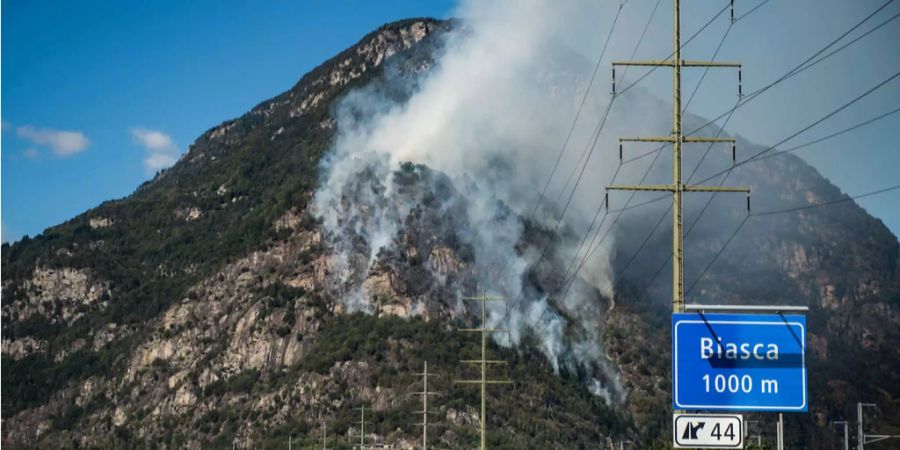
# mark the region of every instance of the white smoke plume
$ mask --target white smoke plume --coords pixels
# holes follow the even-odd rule
[[[609,398],[622,398],[623,391],[601,348],[602,307],[597,291],[611,297],[610,237],[579,272],[580,280],[564,299],[525,288],[523,280],[540,257],[540,248],[531,247],[520,254],[516,248],[529,217],[538,227],[560,233],[554,252],[562,267],[574,256],[581,236],[603,198],[603,189],[618,164],[612,142],[625,120],[613,112],[558,230],[556,224],[572,185],[578,157],[591,142],[591,132],[610,100],[605,69],[601,69],[565,156],[537,214],[531,217],[586,88],[595,64],[582,54],[597,55],[618,7],[618,2],[535,0],[465,1],[456,13],[463,25],[445,35],[441,53],[405,102],[393,101],[372,87],[348,94],[337,111],[338,136],[323,164],[322,184],[313,202],[316,214],[321,216],[335,254],[333,270],[345,292],[344,303],[349,310],[370,310],[370,299],[360,283],[382,249],[390,246],[414,205],[391,176],[406,162],[421,164],[452,179],[467,226],[459,235],[474,251],[478,288],[507,297],[511,303],[507,311],[501,304],[491,305],[489,322],[511,329],[512,345],[531,335],[538,337],[540,348],[557,371],[563,365],[603,379],[589,378],[591,391]],[[620,22],[621,35],[608,52],[633,44],[639,25]],[[629,127],[629,133],[645,131]]]

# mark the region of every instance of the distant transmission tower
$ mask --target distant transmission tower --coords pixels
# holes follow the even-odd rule
[[[327,424],[323,422],[323,426],[322,443],[321,450],[332,450],[326,446],[327,438]]]
[[[620,139],[620,159],[622,151],[621,147],[623,142],[652,142],[671,143],[673,148],[673,182],[668,185],[613,185],[606,187],[609,190],[654,191],[671,192],[673,197],[673,312],[684,312],[684,257],[682,192],[742,192],[748,195],[748,208],[750,188],[710,186],[684,185],[682,178],[682,143],[731,143],[734,161],[735,139],[700,137],[684,137],[682,127],[681,81],[681,67],[738,68],[738,95],[741,96],[740,79],[741,64],[681,60],[680,21],[680,0],[674,0],[674,18],[673,53],[670,59],[664,60],[613,62],[613,79],[615,79],[615,66],[673,67],[673,129],[670,136],[625,138]],[[615,95],[615,83],[613,83],[613,95]]]
[[[486,328],[487,322],[486,306],[488,301],[505,301],[505,298],[499,297],[488,297],[484,291],[481,297],[464,297],[463,300],[476,301],[481,301],[481,326],[478,328],[465,328],[459,329],[459,331],[477,333],[481,333],[481,358],[477,360],[463,360],[462,363],[473,364],[479,364],[481,369],[481,375],[480,379],[472,380],[456,380],[455,383],[466,384],[475,384],[480,385],[481,404],[480,417],[480,450],[486,450],[486,423],[487,419],[486,410],[486,386],[490,384],[511,384],[510,380],[491,380],[487,379],[487,367],[490,363],[494,365],[501,364],[506,364],[506,361],[498,360],[489,360],[486,358],[487,348],[487,339],[489,334],[498,333],[508,333],[507,329],[492,329]]]
[[[354,448],[357,448],[361,450],[365,450],[367,448],[365,445],[365,425],[369,422],[366,422],[365,417],[365,411],[366,409],[364,404],[359,407],[354,409],[360,410],[361,415],[359,424],[360,426],[360,431],[359,438],[360,440],[358,446],[354,444]]]
[[[423,391],[419,392],[414,392],[413,395],[420,395],[422,398],[422,411],[415,411],[422,414],[422,422],[415,425],[422,425],[422,450],[428,450],[428,427],[435,424],[429,424],[428,420],[428,416],[431,412],[428,407],[429,404],[428,399],[428,395],[436,395],[439,393],[428,390],[428,364],[426,360],[424,363],[423,373],[417,374],[422,376]]]

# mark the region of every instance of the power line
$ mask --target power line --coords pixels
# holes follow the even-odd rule
[[[624,93],[637,84],[656,69],[654,66],[649,72],[630,85],[620,92],[614,92],[613,97],[609,104],[605,114],[601,120],[600,124],[592,135],[593,136],[592,143],[585,150],[590,150],[588,153],[578,177],[557,224],[558,227],[579,184],[589,159],[596,147],[596,143],[599,138],[600,131],[605,123],[614,100],[620,95]],[[680,45],[684,47],[703,31],[730,7],[727,5],[710,19],[686,41]],[[646,31],[649,26],[650,20],[648,22],[637,45],[632,53],[632,60],[635,55],[642,41]],[[577,171],[578,164],[576,166],[563,188],[563,192],[571,179]],[[669,58],[676,53],[673,51],[666,59]],[[627,73],[628,67],[627,65],[624,73]],[[583,157],[579,157],[579,163]],[[652,21],[652,14],[650,18]]]
[[[820,55],[852,32],[890,4],[894,0],[889,0],[885,3],[824,47],[816,52],[799,65],[791,69],[771,83],[742,98],[735,106],[687,134],[691,135],[724,117],[733,114],[736,110],[750,102],[769,89],[809,69],[840,52],[900,17],[900,13],[893,16],[845,44],[816,59]],[[666,146],[661,146],[655,149],[628,159],[624,160],[622,164],[627,164],[662,150]],[[749,12],[741,17],[742,18],[750,13]]]
[[[758,4],[754,7],[742,15],[736,18],[735,21],[738,21],[751,14],[758,9],[770,1],[771,0],[763,0]]]
[[[564,281],[568,276],[569,272],[577,260],[577,257],[591,232],[601,212],[606,208],[606,212],[598,225],[597,231],[588,246],[589,249],[593,244],[608,215],[608,205],[606,205],[606,196],[604,199],[598,207],[589,226],[585,232],[577,247],[572,260],[566,267],[563,277]],[[657,0],[651,12],[638,40],[629,59],[634,59],[643,41],[662,0]],[[610,182],[614,182],[617,177],[622,166],[620,162]],[[569,181],[567,180],[560,193],[562,193]],[[627,74],[628,66],[623,73],[623,77]],[[576,165],[580,163],[580,158]]]
[[[755,161],[759,161],[765,159],[793,152],[822,142],[858,129],[900,112],[900,107],[892,110],[862,122],[857,124],[817,139],[776,152],[756,158]]]
[[[652,20],[652,18],[656,11],[661,1],[658,0],[651,14],[638,42],[633,51],[630,59],[633,60],[640,46]],[[682,47],[690,42],[695,37],[704,30],[728,8],[727,6],[721,10],[707,22],[685,42],[682,45]],[[592,226],[588,228],[588,229],[583,239],[581,244],[577,248],[573,262],[577,259],[577,255],[580,253],[581,247],[586,239],[587,235],[591,232]],[[640,182],[642,183],[646,178],[649,174],[651,170],[657,159],[655,157],[642,177]],[[704,75],[698,83],[685,108],[692,102],[694,95],[702,82],[706,72],[704,72]],[[595,220],[599,213],[600,209],[605,205],[607,210],[607,215],[609,211],[605,199],[601,204],[594,216]],[[595,233],[588,247],[589,250],[593,245],[594,241],[600,232],[599,226]],[[727,30],[723,37],[713,58],[717,55],[719,50],[728,34]],[[615,95],[620,95],[642,80],[645,77],[643,77],[637,81],[629,86],[624,90]],[[610,183],[614,182],[618,174],[621,167],[621,163],[612,178]],[[626,203],[626,207],[634,197],[634,193],[628,198],[630,199]],[[576,272],[580,271],[581,265],[582,267],[584,263],[584,259],[579,265],[579,267]],[[623,76],[626,74],[630,66],[626,66],[625,71],[623,71]],[[598,244],[598,246],[601,244],[606,235],[605,235]],[[618,220],[618,217],[611,226],[612,228]],[[728,30],[730,30],[733,24],[729,24]],[[650,72],[651,72],[657,68],[653,67]],[[566,275],[569,273],[567,268]],[[604,221],[606,217],[604,214]],[[673,53],[668,56],[670,56],[675,53]],[[564,280],[566,277],[564,275]],[[565,289],[568,291],[568,288]]]
[[[758,160],[758,158],[782,144],[788,141],[819,124],[855,103],[883,86],[898,76],[900,76],[900,71],[896,74],[863,93],[847,103],[804,128],[782,140],[778,143],[761,151],[747,159],[733,165],[729,168],[702,181],[701,183],[712,179],[719,175],[724,174],[719,182],[721,186],[736,167]],[[715,192],[707,200],[704,206],[692,223],[688,232],[693,229],[705,213],[715,197]],[[839,134],[835,134],[831,137],[838,135]]]
[[[573,198],[587,165],[589,159],[592,154],[603,127],[605,124],[616,97],[615,94],[610,101],[604,114],[597,127],[588,141],[589,145],[585,150],[590,149],[585,160],[580,173],[561,213],[554,228],[554,231],[558,229],[567,211],[572,199]],[[658,1],[656,6],[649,17],[639,40],[632,53],[632,59],[639,48],[648,29],[657,8],[659,4],[659,0]],[[545,257],[551,241],[548,241],[543,248],[537,261],[533,266],[537,266],[543,259]],[[515,306],[522,300],[523,292],[511,303]],[[507,319],[511,309],[508,308],[502,320],[503,322]],[[565,191],[566,186],[567,186],[572,175],[570,177],[563,186],[561,193]],[[600,211],[604,206],[602,202],[597,213],[594,217],[593,223]],[[504,272],[512,258],[511,256],[504,265]],[[577,162],[572,174],[574,175],[577,170],[578,165]],[[607,44],[612,34],[611,31],[607,38]],[[578,161],[580,162],[585,152],[582,152],[582,156],[579,157]],[[614,174],[613,181],[618,173],[618,168]],[[619,11],[624,4],[622,4],[619,9]],[[615,23],[614,21],[613,28]]]
[[[557,199],[558,202],[575,173],[578,171],[578,166],[586,152],[587,156],[582,167],[582,174],[595,148],[601,130],[611,107],[616,98],[623,94],[639,83],[658,68],[653,66],[649,71],[622,90],[618,92],[615,91],[615,72],[613,68],[613,96],[600,124],[594,132],[593,142],[583,151],[576,164],[573,170],[563,187]],[[710,19],[688,39],[680,45],[682,48],[688,44],[709,26],[730,7],[727,5]],[[632,61],[644,37],[644,32],[641,37],[631,56]],[[573,187],[569,197],[571,199],[578,186],[581,177],[580,176]],[[665,59],[671,58],[675,53],[673,50]],[[622,75],[626,75],[629,68],[627,65]],[[645,30],[649,25],[650,21],[648,20]],[[565,215],[565,207],[562,214]]]
[[[544,187],[534,208],[528,218],[528,222],[535,216],[540,206],[543,201],[567,147],[584,107],[599,68],[605,55],[609,43],[623,7],[627,4],[628,0],[620,4],[617,11],[587,87],[581,101],[575,117],[554,164],[552,171],[546,182]],[[590,136],[594,136],[595,132],[597,137],[588,139],[589,145],[592,139],[596,142],[612,106],[612,100],[608,105],[602,120],[595,131]],[[571,195],[562,211],[554,229],[558,228],[565,214],[572,197]],[[505,272],[513,258],[512,254],[504,263],[501,273]],[[571,175],[559,193],[562,194],[571,179]],[[583,151],[578,160],[580,162],[585,153]],[[539,262],[544,256],[543,250]],[[519,301],[513,301],[515,305]],[[560,202],[558,197],[556,203]],[[587,161],[584,162],[586,167]],[[643,39],[643,32],[641,39]],[[576,162],[576,169],[578,165]]]
[[[563,187],[561,193],[564,192],[567,185],[577,171],[579,174],[565,204],[554,228],[554,231],[558,229],[570,205],[579,184],[582,178],[588,162],[593,153],[603,127],[605,124],[615,99],[618,96],[614,93],[612,100],[610,101],[604,114],[599,124],[592,135],[592,139],[589,139],[589,146],[584,149],[588,152],[585,160],[579,173],[577,163]],[[681,45],[681,47],[685,46],[703,31],[716,19],[730,7],[728,4],[709,20],[696,32]],[[536,266],[543,260],[550,245],[550,241],[548,241],[542,250],[537,262],[533,265]],[[653,69],[620,92],[622,94],[638,83],[655,70],[655,66]],[[639,47],[650,21],[652,18],[652,14],[632,55],[632,59]],[[521,301],[522,293],[512,302],[515,307]],[[511,256],[504,265],[504,272],[512,258]],[[503,318],[504,321],[508,317],[509,308]],[[580,162],[585,153],[583,151],[578,160]],[[674,52],[668,56],[670,57],[676,53]],[[619,9],[624,6],[624,2]],[[614,179],[609,182],[614,182]]]
[[[753,216],[765,216],[798,211],[823,207],[854,200],[872,196],[900,189],[900,185],[895,185],[889,187],[850,197],[847,197],[824,202],[784,209],[759,212],[751,214]]]
[[[688,44],[707,28],[727,10],[729,9],[730,5],[726,4],[727,5],[712,17],[691,36],[680,45],[679,50],[684,48]],[[658,67],[653,67],[631,84],[615,94],[619,95],[623,94],[639,83],[655,71]],[[675,53],[674,51],[667,56],[662,60],[667,60],[673,56]]]
[[[663,219],[671,210],[671,204],[663,213],[654,227],[639,247],[636,252],[625,266],[621,273],[624,273],[629,268],[632,262],[657,230],[661,224]],[[707,155],[715,143],[711,142],[701,158],[688,177],[688,184],[693,177]],[[686,111],[703,81],[710,68],[706,67],[703,74],[691,95],[683,110]],[[733,22],[726,30],[711,59],[714,61],[723,45],[733,25]],[[727,123],[731,116],[730,116],[719,129],[715,136],[717,139],[724,130]],[[667,260],[657,271],[658,274],[668,263],[671,258],[671,254]],[[696,223],[696,220],[688,229],[684,237],[688,236]],[[751,11],[740,17],[744,17],[754,11]],[[766,1],[753,9],[758,9]],[[657,155],[661,154],[657,151]]]
[[[887,112],[849,127],[839,131],[787,149],[756,158],[757,161],[786,154],[836,137],[870,124],[887,117],[900,112],[900,108],[895,109]],[[641,295],[645,295],[651,286],[664,268],[671,260],[671,253],[664,262],[656,270],[646,283]],[[692,231],[711,201],[709,198],[704,207],[692,223],[685,234],[685,238],[689,237]],[[662,197],[643,203],[646,204],[664,199],[666,197]],[[752,214],[755,215],[763,215],[774,214],[774,212]]]
[[[760,156],[768,152],[825,121],[848,108],[862,99],[866,97],[900,76],[900,72],[896,72],[891,76],[872,87],[841,106],[815,121],[771,146],[742,161],[736,163],[728,169],[720,171],[700,181],[700,183],[708,181],[721,175],[729,173],[735,168],[754,161]]]
[[[788,141],[816,126],[851,106],[857,102],[881,88],[888,83],[900,76],[899,71],[887,79],[879,83],[858,96],[798,131],[783,139],[777,143],[761,151],[746,159],[735,163],[727,169],[717,172],[710,176],[698,182],[698,184],[707,182],[717,177],[724,175],[724,180],[732,173],[734,169],[748,163],[762,159],[761,156],[773,150]],[[633,205],[622,210],[638,207],[657,202],[666,199],[668,195],[663,195],[644,202],[638,205]],[[711,202],[715,194],[706,202]]]
[[[565,287],[561,298],[565,298],[574,282],[575,278],[580,271],[584,264],[601,245],[603,241],[621,217],[621,212],[607,230],[607,231],[601,239],[593,249],[591,249],[596,238],[599,234],[602,228],[598,227],[589,245],[584,257],[579,264],[578,267],[572,275],[568,282],[564,281],[563,285]],[[696,37],[701,32],[705,29],[720,15],[729,7],[727,4],[726,6],[683,44],[676,42],[676,50],[666,58],[667,60],[672,56],[677,54],[679,50]],[[629,260],[624,271],[629,267],[652,236],[661,223],[668,211],[667,210],[660,219],[652,230]],[[685,105],[684,110],[686,110],[703,81],[708,71],[708,65],[707,69],[696,86],[687,104]],[[654,65],[652,69],[636,81],[627,87],[620,93],[623,93],[638,83],[655,70],[660,65]],[[714,54],[713,58],[716,57],[733,25],[733,21],[726,31]],[[659,152],[648,167],[641,179],[640,184],[644,181],[649,174],[652,168],[659,156]],[[575,253],[573,257],[573,262],[578,259],[580,248],[589,233],[591,228],[589,227],[582,241]],[[637,192],[632,192],[628,200],[624,209],[628,208],[630,203]],[[541,327],[543,330],[543,322],[547,311],[546,309],[540,318],[539,318],[537,323],[542,323]],[[607,205],[607,214],[604,215],[604,222],[609,212],[608,203]],[[613,71],[613,83],[615,83],[615,71]],[[564,279],[568,278],[568,267]],[[610,285],[614,284],[615,279],[610,281]],[[625,64],[627,72],[629,65]],[[614,88],[614,98],[617,95]],[[601,205],[603,208],[603,203],[607,203],[606,199]],[[598,212],[594,217],[596,218],[599,213],[599,209]],[[615,174],[613,178],[612,183],[615,179]],[[616,175],[619,173],[617,168]],[[619,167],[621,169],[621,161]]]
[[[691,135],[731,113],[732,111],[744,106],[766,91],[778,84],[816,65],[838,52],[836,51],[830,53],[824,57],[809,63],[831,47],[861,26],[893,2],[895,0],[888,0],[874,11],[836,38],[792,69],[771,83],[749,94],[730,110],[724,112],[715,118],[710,120],[703,125],[685,135]],[[888,22],[884,22],[875,29],[885,25]],[[843,50],[846,46],[838,50]]]
[[[630,59],[634,59],[643,41],[661,2],[661,0],[657,0],[656,4],[651,12],[639,38],[631,54]],[[588,147],[586,147],[576,162],[572,172],[564,183],[556,200],[558,204],[568,185],[571,181],[582,159],[588,151]],[[628,67],[622,74],[623,78],[627,73]],[[613,79],[613,91],[615,91],[615,82]],[[600,131],[599,127],[591,136]],[[611,101],[611,104],[615,99],[615,95]]]
[[[530,217],[534,216],[540,206],[556,172],[581,115],[601,64],[604,57],[615,27],[625,3],[621,3],[618,8],[613,22],[591,76],[578,108],[572,124],[567,134],[562,147],[558,154],[552,170],[533,210]]]
[[[687,296],[692,291],[694,287],[704,275],[711,267],[717,259],[734,238],[748,220],[751,215],[746,215],[736,228],[728,238],[723,245],[710,261],[701,273],[692,283],[687,290],[685,294]]]
[[[606,237],[619,220],[620,213],[607,231],[603,238],[593,247],[594,242],[600,231],[599,227],[592,240],[585,255],[572,277],[568,282],[564,282],[563,286],[565,286],[562,296],[563,300],[567,296],[571,286],[574,282],[574,278],[581,269],[585,263],[602,244]],[[669,206],[664,212],[652,230],[626,264],[622,272],[625,272],[646,244],[662,223],[662,221],[671,209]],[[698,82],[683,109],[685,112],[692,102],[696,94],[704,80],[707,73],[710,67],[706,67],[702,77]],[[733,26],[732,22],[728,27],[722,37],[711,59],[715,60]],[[658,151],[640,180],[637,184],[642,184],[648,176],[660,154]],[[625,204],[625,208],[628,208],[636,194],[633,190]],[[566,280],[568,277],[568,269],[563,279]],[[580,251],[580,246],[575,255],[577,261],[577,256]],[[588,233],[591,231],[589,227]],[[625,67],[627,71],[628,66]],[[711,149],[712,144],[709,145]],[[612,182],[614,182],[615,176]],[[719,133],[721,133],[721,128]],[[608,204],[607,209],[608,212]]]
[[[772,210],[748,214],[716,253],[688,290],[688,294],[694,286],[699,282],[725,250],[733,239],[750,217],[760,217],[812,209],[829,206],[894,191],[900,189],[900,184],[876,190],[853,196],[849,196],[842,198],[829,201],[794,207],[776,210]]]
[[[900,71],[898,73],[868,90],[859,96],[806,127],[782,140],[778,143],[761,151],[747,159],[737,163],[728,169],[701,181],[705,182],[719,175],[724,174],[720,182],[721,185],[737,166],[762,159],[761,156],[833,116],[886,84],[900,75]],[[820,142],[873,122],[896,112],[896,110],[890,112],[817,140],[812,142]],[[704,206],[689,228],[687,234],[694,228],[708,208],[716,194],[714,193],[707,200]],[[752,214],[751,216],[767,215],[801,209],[809,209],[811,206],[806,206],[787,210]],[[693,287],[708,269],[707,267],[691,286]],[[812,144],[808,143],[788,150],[789,151]],[[779,155],[788,151],[768,155],[769,157]],[[874,195],[885,191],[879,191],[868,195]],[[729,240],[739,231],[740,226],[734,233]],[[718,258],[718,253],[713,259],[710,264]],[[849,199],[843,199],[835,202],[847,201]],[[897,188],[889,188],[886,190],[892,190]],[[659,200],[665,198],[660,196]],[[651,282],[655,279],[655,275]]]

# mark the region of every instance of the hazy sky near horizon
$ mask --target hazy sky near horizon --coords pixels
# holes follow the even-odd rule
[[[171,164],[203,132],[292,86],[303,74],[386,22],[415,16],[448,17],[456,6],[452,0],[369,2],[175,2],[36,2],[3,0],[2,7],[2,236],[4,241],[38,233],[108,199],[125,197],[157,170]],[[718,60],[742,61],[745,92],[753,91],[778,77],[881,5],[883,0],[773,0],[730,27],[725,13],[685,49],[684,59],[708,59],[728,29]],[[900,71],[900,18],[823,63],[772,89],[737,112],[727,129],[759,144],[773,144]],[[900,183],[900,113],[866,127],[796,152],[851,196]],[[900,107],[900,77],[866,99],[784,146],[802,143]],[[735,104],[734,74],[709,73],[690,111],[711,118]],[[638,58],[662,58],[671,51],[671,4],[663,0]],[[900,235],[900,190],[859,201]],[[689,36],[727,2],[685,2],[682,36]],[[621,14],[631,23],[646,21],[657,0],[628,0]],[[615,32],[609,58],[627,59],[639,29]],[[670,96],[671,79],[661,71],[641,83],[662,98]],[[849,39],[900,13],[900,1],[888,6]],[[607,95],[609,71],[603,68],[594,95]],[[608,21],[589,38],[599,50],[607,34]],[[764,0],[737,0],[737,17]],[[700,75],[685,74],[685,91],[690,92]]]

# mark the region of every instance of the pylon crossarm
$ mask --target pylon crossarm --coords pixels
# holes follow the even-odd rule
[[[635,137],[619,138],[619,143],[626,142],[675,142],[675,138],[672,136],[665,136],[661,137]]]
[[[732,138],[724,138],[702,137],[683,137],[681,142],[690,143],[732,143],[732,144],[736,143],[736,139]]]
[[[739,63],[706,61],[686,60],[682,60],[680,65],[683,67],[705,67],[718,68],[740,68],[743,66]]]
[[[673,67],[675,64],[673,60],[637,60],[633,61],[616,61],[612,62],[612,66],[666,66]]]
[[[720,192],[741,193],[745,193],[749,194],[751,192],[750,188],[740,187],[732,187],[710,186],[684,185],[682,190],[686,192]]]
[[[461,360],[462,363],[477,364],[483,364],[481,363],[490,364],[507,364],[507,361],[499,360]]]
[[[606,187],[607,190],[623,190],[646,191],[665,191],[670,192],[675,190],[675,187],[671,185],[611,185]]]
[[[482,380],[454,380],[454,383],[461,384],[512,384],[512,381],[508,380]]]
[[[462,297],[462,300],[475,301],[503,301],[506,299],[503,297]]]
[[[867,443],[872,443],[888,439],[896,438],[900,438],[900,435],[865,435],[864,439],[864,443],[869,444]]]
[[[507,329],[497,328],[461,328],[456,331],[465,332],[475,332],[479,333],[483,332],[490,333],[507,333],[511,332]]]

